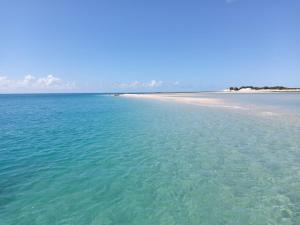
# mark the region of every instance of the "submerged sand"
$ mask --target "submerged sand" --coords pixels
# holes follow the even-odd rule
[[[285,105],[267,104],[256,104],[256,102],[238,99],[225,98],[214,94],[220,94],[229,95],[232,93],[220,92],[215,92],[211,95],[206,93],[160,93],[138,94],[120,94],[121,97],[141,99],[150,100],[171,102],[183,104],[189,104],[201,106],[206,107],[217,107],[221,109],[232,110],[266,118],[275,118],[292,121],[292,120],[299,124],[299,115],[292,110],[286,109]]]
[[[165,101],[171,101],[181,103],[192,104],[196,105],[209,106],[221,106],[226,107],[226,105],[224,101],[220,99],[216,98],[195,97],[191,97],[187,94],[181,93],[183,94],[126,94],[120,95],[124,97],[136,98],[151,99]]]

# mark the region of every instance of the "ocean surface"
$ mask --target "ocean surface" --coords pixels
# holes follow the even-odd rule
[[[96,94],[51,94],[29,95],[0,95],[0,225],[174,225],[300,225],[300,94],[237,94],[200,93],[191,95],[196,98],[201,97],[223,99],[229,107],[210,107],[155,100],[120,97]]]

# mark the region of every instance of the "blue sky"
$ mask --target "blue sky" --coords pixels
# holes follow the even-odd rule
[[[65,1],[61,0],[37,1],[25,0],[27,1],[0,0],[0,92],[99,92],[122,91],[187,91],[224,89],[229,86],[250,85],[273,85],[300,86],[300,1],[296,0],[188,0],[184,1],[172,0],[107,0]]]

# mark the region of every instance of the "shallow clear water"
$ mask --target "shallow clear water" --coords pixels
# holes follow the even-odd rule
[[[250,110],[244,110],[216,107],[206,107],[168,102],[107,96],[92,94],[72,95],[0,95],[0,225],[19,224],[38,225],[95,224],[100,225],[133,224],[139,225],[143,224],[214,225],[224,224],[253,225],[276,224],[300,225],[300,95],[289,94],[218,96],[229,102],[247,107]],[[260,113],[265,111],[273,112],[277,115]]]

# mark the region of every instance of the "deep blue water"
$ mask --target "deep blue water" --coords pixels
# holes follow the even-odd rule
[[[296,225],[300,223],[300,94],[242,95],[216,95],[230,103],[249,107],[249,110],[243,110],[201,106],[94,94],[44,94],[42,95],[0,95],[0,225],[52,225],[91,224],[95,225],[144,224],[213,225],[222,224],[237,225],[291,224]],[[275,113],[271,114],[260,113],[265,111]],[[207,97],[217,97],[211,93]]]

